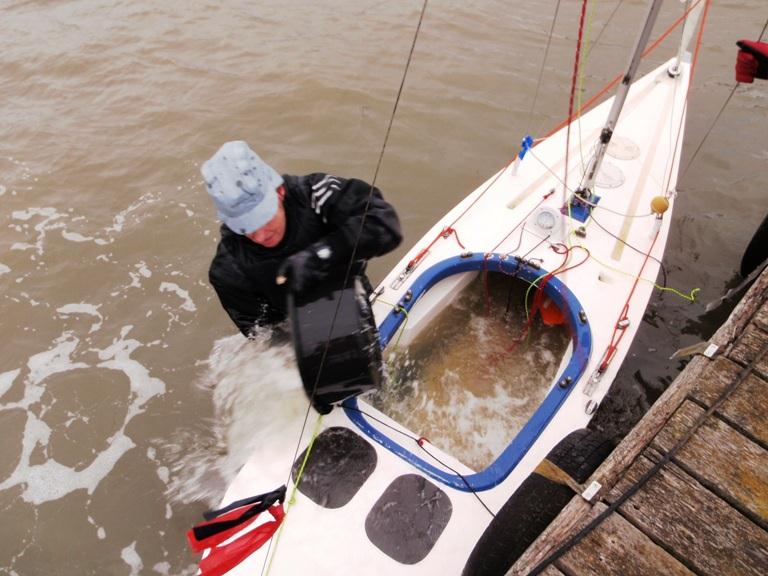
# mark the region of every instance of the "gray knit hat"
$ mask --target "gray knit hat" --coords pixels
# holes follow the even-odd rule
[[[201,171],[209,194],[216,205],[219,219],[232,231],[239,234],[247,234],[260,228],[274,218],[278,210],[278,198],[276,190],[284,183],[283,178],[271,167],[267,164],[243,141],[232,141],[226,143],[202,166]]]

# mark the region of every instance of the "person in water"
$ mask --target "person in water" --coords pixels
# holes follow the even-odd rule
[[[397,247],[402,239],[399,219],[393,207],[386,202],[378,189],[360,180],[342,178],[324,173],[313,173],[305,176],[281,175],[268,165],[244,141],[232,141],[224,144],[201,168],[206,187],[216,206],[221,225],[221,238],[209,270],[209,279],[224,309],[241,332],[247,337],[252,335],[255,326],[272,326],[283,321],[287,314],[287,287],[298,295],[334,277],[343,279],[354,251],[354,273],[363,276],[367,259],[387,253]],[[287,283],[277,283],[279,279],[287,278]]]

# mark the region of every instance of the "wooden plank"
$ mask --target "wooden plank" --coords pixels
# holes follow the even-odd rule
[[[523,554],[508,571],[506,576],[525,576],[542,561],[550,556],[571,534],[575,533],[590,520],[591,505],[578,496],[572,499],[555,519]]]
[[[679,463],[699,481],[719,495],[737,504],[738,508],[747,511],[765,526],[768,522],[768,452],[716,417],[710,416],[675,456],[675,461]],[[705,411],[693,402],[686,401],[652,442],[653,447],[664,453],[672,449]]]
[[[761,329],[768,332],[768,301],[765,301],[759,310],[756,314],[754,320],[755,324]]]
[[[766,300],[766,294],[768,294],[768,268],[766,268],[747,292],[731,313],[728,319],[709,341],[719,346],[724,346],[734,341],[754,317]]]
[[[727,574],[737,576],[763,576],[768,568],[768,534],[700,484],[674,464],[669,464],[663,468],[626,502],[620,508],[622,515],[657,542],[661,542],[668,551],[678,558],[685,559],[685,564],[698,573],[716,575]],[[612,501],[635,483],[653,465],[647,458],[641,457],[628,471],[607,499]]]
[[[731,422],[738,428],[743,430],[764,447],[768,449],[768,398],[768,382],[750,374],[741,384],[717,412]]]
[[[699,401],[709,407],[728,389],[731,384],[737,380],[744,367],[736,363],[724,356],[719,356],[712,362],[710,367],[695,384],[690,395]]]
[[[742,431],[764,447],[768,449],[768,383],[751,373],[747,378],[743,380],[716,413],[740,431]],[[691,396],[708,408],[713,404],[728,387],[733,383],[744,368],[725,358],[720,357],[713,364],[713,371],[701,378],[691,392]]]
[[[651,574],[663,574],[667,576],[691,576],[693,573],[671,555],[618,514],[614,513],[609,516],[594,530],[560,559],[556,564],[570,576],[603,576],[607,574],[620,574],[624,576],[645,576]],[[604,504],[599,504],[595,507],[600,513],[608,507]]]
[[[541,572],[542,576],[565,576],[562,572],[555,567],[551,565],[545,569]]]
[[[607,489],[611,487],[645,448],[674,412],[697,382],[703,378],[712,361],[702,356],[698,356],[693,358],[686,368],[662,395],[638,424],[625,438],[593,475],[592,479],[596,479]],[[522,576],[530,571],[591,519],[592,505],[576,495],[550,525],[518,560],[508,572],[506,576]],[[722,337],[730,333],[721,326]]]
[[[743,336],[735,347],[728,355],[731,359],[746,365],[752,363],[757,357],[759,353],[768,341],[768,334],[753,325],[749,325],[745,331]],[[765,355],[756,361],[754,368],[754,372],[763,378],[768,378],[768,355]]]

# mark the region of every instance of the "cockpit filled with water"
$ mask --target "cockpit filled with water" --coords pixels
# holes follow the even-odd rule
[[[397,337],[393,338],[385,353],[388,375],[388,383],[365,400],[418,435],[428,438],[431,443],[478,471],[488,466],[513,439],[545,398],[569,344],[569,332],[565,323],[547,325],[538,314],[529,322],[528,314],[537,289],[517,278],[498,273],[481,273],[428,323],[406,347],[398,345]]]

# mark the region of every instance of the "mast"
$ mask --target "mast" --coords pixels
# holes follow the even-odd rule
[[[575,193],[588,200],[592,197],[596,176],[601,165],[614,131],[615,127],[640,63],[641,59],[662,4],[663,0],[650,0],[645,23],[638,36],[625,74],[615,96],[608,118],[601,132],[598,146],[590,161],[586,173],[586,177],[583,187]]]

